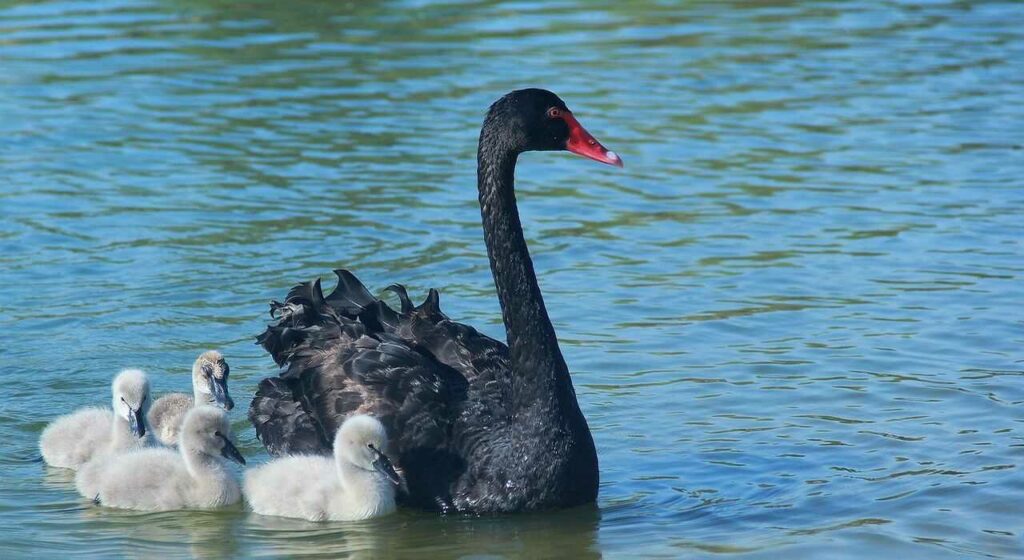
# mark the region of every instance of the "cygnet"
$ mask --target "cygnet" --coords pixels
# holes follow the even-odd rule
[[[395,491],[401,480],[384,451],[388,444],[385,428],[376,418],[358,414],[347,419],[338,430],[334,440],[334,458],[307,455],[280,458],[246,472],[244,482],[245,496],[253,511],[260,514],[307,519],[311,521],[336,520],[358,520],[385,515],[395,510]]]
[[[172,393],[161,397],[153,404],[148,416],[149,424],[158,440],[165,445],[172,446],[177,445],[180,428],[185,414],[195,406],[206,404],[216,406],[228,411],[232,410],[234,404],[227,387],[229,366],[219,351],[211,350],[200,355],[193,364],[192,373],[193,395],[182,393]]]
[[[237,503],[241,495],[239,486],[225,459],[245,465],[245,460],[231,440],[231,430],[225,410],[204,405],[191,409],[185,416],[179,437],[178,452],[165,448],[152,448],[110,457],[101,473],[96,500],[100,505],[118,508],[151,511],[162,511],[186,509],[210,509]]]
[[[145,418],[150,405],[149,383],[145,373],[137,369],[128,369],[119,373],[114,379],[112,385],[112,400],[113,410],[96,407],[87,407],[57,418],[46,427],[40,436],[39,445],[44,461],[51,466],[73,469],[77,469],[91,460],[109,454],[149,446],[152,442],[148,433]]]

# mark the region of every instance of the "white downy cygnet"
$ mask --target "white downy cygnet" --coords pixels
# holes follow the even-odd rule
[[[401,480],[383,450],[387,448],[387,438],[384,426],[372,416],[356,415],[347,419],[338,430],[334,442],[334,457],[312,456],[294,456],[273,460],[267,464],[247,471],[244,478],[244,492],[252,510],[258,514],[308,519],[312,521],[335,520],[358,520],[385,515],[395,510],[395,491]]]
[[[172,393],[157,399],[150,410],[148,417],[149,425],[158,440],[162,443],[169,446],[177,445],[179,432],[184,415],[195,406],[206,404],[219,407],[228,411],[232,410],[234,404],[229,394],[227,385],[229,372],[229,366],[221,354],[214,349],[200,355],[193,364],[192,371],[193,395],[182,393]]]
[[[149,511],[164,511],[186,509],[209,509],[237,503],[241,496],[239,485],[224,459],[229,459],[244,465],[245,461],[231,440],[231,430],[225,410],[204,405],[192,409],[186,414],[180,433],[178,451],[166,448],[153,448],[114,456],[108,460],[101,474],[96,499],[97,504],[110,507]]]
[[[136,369],[128,369],[119,373],[114,379],[112,385],[112,400],[113,410],[94,407],[87,407],[55,419],[45,428],[40,437],[39,444],[42,455],[46,463],[55,467],[78,469],[91,460],[109,454],[148,446],[153,442],[147,431],[145,418],[150,405],[149,382],[144,372]]]

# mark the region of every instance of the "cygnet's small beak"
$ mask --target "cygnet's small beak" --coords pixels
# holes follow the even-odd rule
[[[130,430],[134,437],[141,438],[145,436],[146,432],[145,421],[141,407],[138,409],[134,409],[128,406],[129,410],[128,419]]]
[[[232,410],[234,403],[228,392],[226,383],[226,379],[219,379],[211,375],[208,379],[208,386],[211,394],[214,400],[214,404],[228,411]]]
[[[386,455],[374,447],[371,447],[372,451],[376,454],[376,459],[372,462],[372,466],[379,472],[389,479],[388,480],[397,486],[401,486],[401,479]]]
[[[221,438],[223,443],[223,446],[221,450],[221,455],[226,458],[242,465],[246,465],[246,461],[237,448],[229,439],[218,432],[217,436]]]

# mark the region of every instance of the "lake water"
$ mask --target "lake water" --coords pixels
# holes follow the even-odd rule
[[[1024,4],[1017,2],[492,2],[168,1],[17,2],[0,1],[0,370],[6,385],[0,412],[0,517],[3,557],[111,556],[150,557],[545,557],[913,558],[1022,557],[1024,547]],[[523,218],[546,299],[600,453],[602,485],[597,508],[492,518],[444,518],[412,511],[366,523],[316,524],[255,516],[238,507],[216,512],[142,514],[97,508],[76,495],[67,473],[43,466],[35,443],[49,419],[83,405],[108,403],[110,377],[122,367],[145,367],[157,391],[188,390],[190,362],[205,348],[221,348],[232,365],[235,431],[251,465],[267,460],[244,413],[256,384],[276,369],[252,338],[265,326],[267,304],[297,282],[349,267],[375,290],[399,280],[418,296],[437,286],[448,315],[504,338],[479,226],[475,186],[475,139],[487,104],[510,89],[543,86],[559,93],[590,131],[627,162],[622,171],[561,153],[529,154],[520,160],[518,187]]]

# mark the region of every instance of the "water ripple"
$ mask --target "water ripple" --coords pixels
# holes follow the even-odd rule
[[[554,553],[588,556],[1011,557],[1020,551],[1021,366],[1022,234],[1024,150],[1020,141],[1024,9],[1016,3],[659,2],[248,2],[242,7],[201,0],[106,0],[87,4],[59,1],[0,4],[0,165],[2,324],[7,327],[0,368],[19,377],[0,416],[0,435],[7,443],[0,509],[8,557],[73,553],[97,556],[550,556]],[[560,154],[525,154],[518,172],[521,210],[542,286],[600,451],[602,480],[599,508],[511,518],[442,518],[410,512],[363,524],[314,524],[246,515],[243,510],[142,515],[94,508],[74,495],[68,475],[39,464],[35,441],[48,418],[83,403],[104,403],[110,374],[125,365],[148,367],[161,391],[186,389],[188,365],[199,350],[218,346],[231,358],[235,395],[247,395],[274,367],[251,341],[264,323],[267,302],[295,283],[345,265],[376,289],[401,280],[417,295],[438,286],[447,313],[501,338],[501,323],[479,230],[473,157],[482,110],[502,91],[534,84],[558,90],[589,128],[628,162],[618,173]],[[243,451],[258,463],[266,457],[241,413],[233,418]]]

